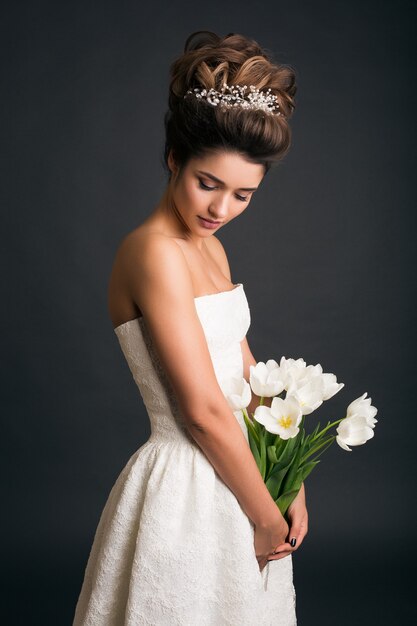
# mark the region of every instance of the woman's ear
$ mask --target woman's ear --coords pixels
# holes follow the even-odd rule
[[[175,179],[178,173],[178,167],[175,161],[172,149],[169,151],[168,158],[168,166],[174,179]]]

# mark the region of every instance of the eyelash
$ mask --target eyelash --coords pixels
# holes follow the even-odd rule
[[[205,185],[199,178],[199,184],[200,188],[208,191],[212,191],[212,190],[216,189],[216,187],[212,187]],[[237,194],[236,193],[236,197],[239,201],[246,202],[247,202],[250,196],[244,197]]]

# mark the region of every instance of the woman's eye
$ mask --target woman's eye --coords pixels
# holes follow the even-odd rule
[[[216,189],[216,187],[212,187],[207,185],[205,185],[203,181],[199,179],[199,184],[202,189],[208,190],[212,190]]]
[[[202,189],[210,191],[217,189],[217,187],[213,187],[205,184],[200,178],[199,181],[199,185]],[[239,201],[246,202],[249,200],[249,196],[246,196],[246,197],[236,194],[236,197]]]

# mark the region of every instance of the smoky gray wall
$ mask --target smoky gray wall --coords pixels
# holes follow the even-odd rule
[[[414,58],[415,10],[412,2],[226,2],[191,3],[183,1],[146,4],[135,2],[13,3],[4,11],[2,34],[4,154],[2,204],[4,286],[1,319],[3,334],[3,530],[5,607],[17,624],[70,624],[98,519],[111,487],[128,459],[149,436],[146,412],[113,332],[107,309],[107,283],[115,252],[122,238],[145,218],[159,200],[166,182],[162,166],[163,118],[167,103],[169,63],[182,52],[185,39],[193,30],[210,29],[222,34],[237,32],[255,38],[279,60],[294,66],[297,72],[297,107],[292,119],[293,145],[285,160],[268,174],[245,213],[217,233],[228,253],[233,282],[243,282],[252,314],[248,339],[256,359],[300,357],[335,374],[345,387],[311,416],[311,421],[343,418],[348,404],[366,391],[378,409],[375,439],[349,453],[334,445],[305,483],[311,530],[293,560],[300,626],[412,623],[415,616],[405,575],[415,551],[411,536],[416,523],[413,488],[415,425],[414,405],[415,369],[415,117]]]

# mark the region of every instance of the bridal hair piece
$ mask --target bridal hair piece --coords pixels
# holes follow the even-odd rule
[[[230,86],[223,82],[222,90],[218,91],[212,88],[208,90],[199,88],[189,89],[184,97],[188,95],[193,95],[198,99],[205,99],[209,104],[226,108],[237,107],[260,110],[279,116],[281,112],[273,113],[280,108],[277,102],[277,96],[271,93],[270,87],[267,91],[262,91],[252,85],[249,86],[249,92],[246,93],[248,85],[234,85]]]
[[[172,174],[168,161],[171,152],[180,171],[192,158],[199,158],[211,152],[228,151],[240,153],[250,162],[262,165],[266,173],[272,165],[282,160],[288,151],[291,143],[291,130],[289,121],[295,106],[294,98],[297,90],[295,69],[288,65],[273,60],[271,54],[254,40],[237,33],[230,33],[223,37],[209,31],[196,31],[187,38],[183,53],[171,63],[168,102],[168,109],[164,117],[165,134],[164,161],[169,180]]]

